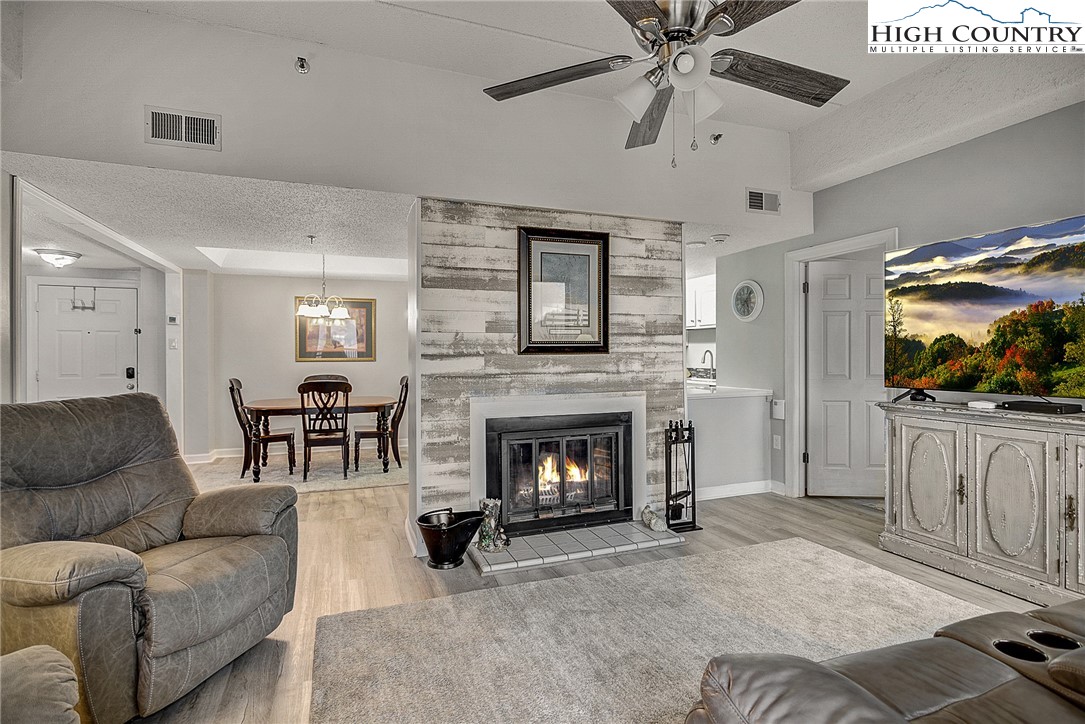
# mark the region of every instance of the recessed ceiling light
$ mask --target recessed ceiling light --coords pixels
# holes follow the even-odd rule
[[[706,246],[707,242],[704,240],[693,240],[686,242],[686,246],[690,248],[701,248]]]
[[[34,249],[33,251],[39,255],[43,260],[58,269],[73,263],[82,256],[80,253],[69,251],[53,249]]]

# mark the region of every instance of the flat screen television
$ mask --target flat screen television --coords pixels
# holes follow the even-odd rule
[[[885,255],[885,387],[1073,398],[1085,398],[1085,215],[1051,222],[892,251]]]

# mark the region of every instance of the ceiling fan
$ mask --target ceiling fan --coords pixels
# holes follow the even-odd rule
[[[800,1],[797,0],[609,0],[608,4],[628,23],[644,57],[617,55],[566,67],[487,88],[483,91],[498,102],[578,80],[627,68],[640,63],[652,63],[653,67],[617,95],[614,100],[634,119],[626,144],[627,149],[655,144],[674,93],[678,89],[695,124],[720,109],[724,101],[705,83],[709,76],[729,80],[820,108],[848,84],[848,80],[742,50],[724,49],[710,55],[701,45],[711,36],[730,36]]]

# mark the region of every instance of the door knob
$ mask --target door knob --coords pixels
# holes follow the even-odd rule
[[[126,385],[127,390],[131,390],[135,389],[135,385],[131,383],[130,383]]]

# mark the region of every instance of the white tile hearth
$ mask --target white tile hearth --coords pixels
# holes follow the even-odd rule
[[[670,530],[660,532],[654,531],[637,522],[624,522],[601,526],[516,537],[512,539],[507,550],[499,553],[482,553],[473,542],[469,548],[468,554],[483,576],[524,568],[546,566],[593,557],[600,557],[664,546],[678,545],[686,542],[684,537]]]

